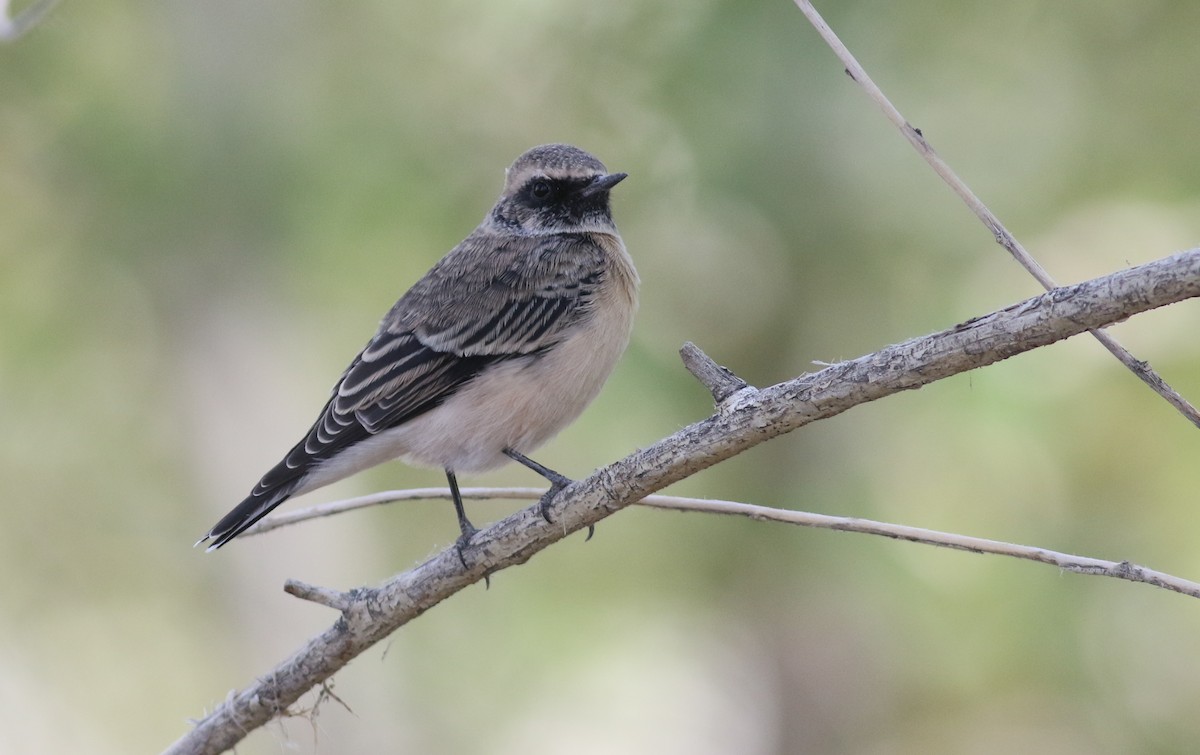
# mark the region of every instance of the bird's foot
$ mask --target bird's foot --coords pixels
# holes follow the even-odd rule
[[[550,513],[550,509],[554,499],[560,491],[575,481],[553,472],[554,477],[548,477],[551,481],[551,487],[539,500],[538,506],[539,512],[543,518],[548,523],[554,523]],[[595,526],[589,523],[587,536],[585,542],[590,540],[594,534]]]
[[[538,473],[551,482],[551,487],[540,499],[538,505],[539,512],[544,520],[548,523],[554,523],[549,511],[553,500],[560,491],[573,483],[574,481],[530,459],[524,455],[509,448],[505,448],[503,453],[515,461]],[[586,540],[590,540],[594,533],[594,525],[588,524],[588,533]]]
[[[572,484],[572,480],[556,473],[555,472],[553,477],[546,477],[551,481],[551,485],[547,492],[539,499],[538,508],[540,514],[547,523],[554,523],[550,514],[550,510],[554,499],[561,490]]]
[[[465,550],[469,547],[474,536],[478,533],[478,529],[469,524],[469,521],[455,544],[455,550],[464,569],[468,570],[470,569],[465,556]],[[491,570],[487,570],[483,575],[485,582],[485,589],[490,589],[490,578]]]
[[[455,549],[461,563],[465,569],[470,569],[465,556],[465,549],[470,546],[472,538],[477,534],[478,530],[467,522],[462,528],[462,533],[455,543]]]

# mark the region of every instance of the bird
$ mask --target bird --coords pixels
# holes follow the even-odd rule
[[[483,472],[515,460],[551,483],[538,508],[548,522],[552,497],[573,481],[527,457],[576,418],[597,396],[629,343],[638,303],[639,276],[613,220],[609,192],[628,175],[610,171],[590,153],[568,144],[545,144],[526,151],[507,168],[502,194],[480,224],[399,298],[360,353],[342,373],[313,426],[240,502],[200,539],[210,553],[229,542],[285,501],[392,459],[444,470],[461,534],[456,543],[460,559],[477,530],[465,514],[456,474]]]

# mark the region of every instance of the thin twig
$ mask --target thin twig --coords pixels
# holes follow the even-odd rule
[[[1016,239],[998,218],[936,152],[920,130],[909,123],[871,78],[853,55],[808,0],[793,0],[798,7],[843,64],[848,75],[858,83],[938,175],[981,221],[1003,248],[1048,291],[1059,285]],[[1090,333],[1123,364],[1200,429],[1200,412],[1151,368],[1148,362],[1139,360],[1107,333],[1095,329]]]
[[[1049,564],[1074,573],[1109,577],[1147,584],[1194,597],[1200,598],[1200,583],[1153,570],[1125,561],[1118,562],[1072,555],[1042,548],[865,519],[817,514],[728,501],[681,498],[670,496],[652,496],[642,503],[658,508],[742,516],[754,519],[789,523],[801,526],[867,534],[983,554],[994,554]]]
[[[651,508],[740,516],[762,521],[781,522],[800,526],[866,534],[983,554],[993,554],[1044,563],[1075,573],[1109,577],[1143,583],[1200,598],[1200,583],[1195,582],[1123,561],[1117,562],[1073,555],[1042,548],[860,518],[835,516],[723,500],[703,499],[655,494],[638,501],[636,505]],[[257,526],[243,534],[257,534],[304,521],[393,502],[420,500],[452,500],[449,488],[422,488],[390,491],[332,502],[265,519]],[[507,487],[503,488],[464,488],[459,491],[464,500],[538,500],[544,493],[544,489],[529,487]],[[325,603],[323,599],[315,601],[343,611],[345,605]],[[285,587],[288,592],[309,600],[315,599]],[[304,586],[312,591],[324,589]]]

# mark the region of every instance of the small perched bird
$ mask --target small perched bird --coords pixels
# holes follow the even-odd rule
[[[627,174],[609,172],[597,158],[571,145],[551,144],[530,149],[508,168],[502,195],[480,225],[407,291],[384,317],[377,332],[341,376],[313,427],[234,509],[221,519],[199,542],[211,541],[209,552],[226,544],[284,501],[393,458],[445,470],[461,532],[459,554],[476,530],[465,515],[455,473],[485,471],[513,459],[544,476],[552,485],[541,501],[543,516],[552,497],[571,480],[526,457],[576,418],[599,392],[628,343],[637,305],[638,275],[615,226],[608,194]]]

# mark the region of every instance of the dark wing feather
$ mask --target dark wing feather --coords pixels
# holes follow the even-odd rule
[[[213,527],[208,536],[214,540],[209,549],[218,548],[244,531],[289,497],[303,479],[314,467],[378,432],[398,425],[440,404],[497,357],[478,356],[465,358],[432,350],[422,344],[410,333],[393,336],[380,333],[355,360],[339,382],[317,420],[303,439],[255,485],[249,496]]]
[[[534,355],[554,345],[571,326],[589,315],[596,288],[603,282],[605,253],[585,236],[576,235],[518,238],[497,244],[495,238],[475,233],[451,252],[395,304],[376,334],[342,376],[316,422],[302,440],[260,480],[248,497],[213,527],[205,539],[214,539],[210,549],[222,546],[286,500],[316,466],[377,433],[398,426],[441,404],[490,364],[506,359]]]
[[[423,342],[435,348],[465,356],[477,354],[512,356],[536,353],[554,345],[570,327],[590,314],[595,292],[604,279],[607,262],[606,254],[588,234],[560,234],[552,236],[512,238],[500,244],[486,236],[471,236],[448,256],[399,301],[385,320],[384,326],[414,331]],[[464,264],[463,257],[473,260]]]

